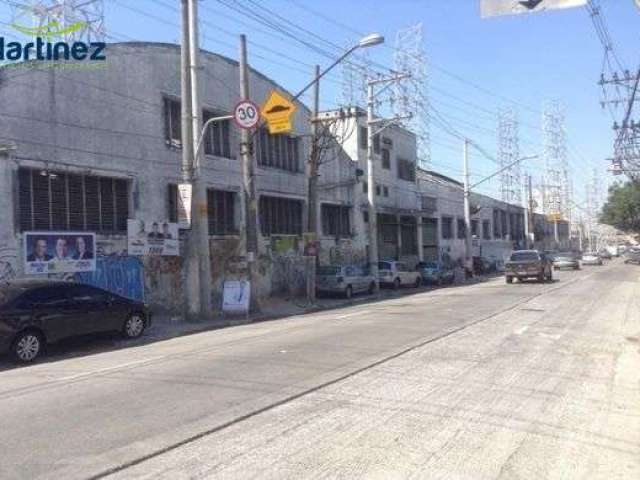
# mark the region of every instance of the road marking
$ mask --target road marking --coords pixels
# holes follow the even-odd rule
[[[148,359],[136,361],[96,370],[60,378],[57,380],[63,381],[74,380],[79,378],[92,376],[97,374],[104,373],[111,371],[136,365],[140,365],[153,362],[158,359],[154,358],[152,359]]]
[[[529,329],[529,326],[524,326],[515,330],[514,333],[517,335],[522,335],[525,331]]]
[[[372,312],[370,311],[372,310],[362,310],[364,311],[355,312],[347,314],[336,316],[335,319],[343,319],[361,315]]]

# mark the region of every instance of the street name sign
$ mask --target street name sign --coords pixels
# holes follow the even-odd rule
[[[258,124],[260,117],[258,106],[249,100],[243,100],[236,105],[234,109],[234,121],[237,126],[244,129],[252,129]]]
[[[548,10],[570,8],[584,6],[588,0],[481,0],[481,16],[484,18],[498,16],[540,12]]]
[[[297,108],[295,104],[285,96],[274,89],[262,107],[261,112],[262,116],[268,124],[270,134],[287,133],[292,131],[291,117],[295,112]]]

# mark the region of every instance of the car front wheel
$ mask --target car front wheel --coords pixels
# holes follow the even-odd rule
[[[422,281],[421,277],[417,277],[415,281],[415,285],[413,285],[417,288],[421,286],[422,282]]]
[[[29,363],[34,361],[42,353],[44,340],[40,334],[34,331],[25,331],[18,334],[13,343],[11,352],[13,359],[21,363]]]
[[[395,290],[399,290],[401,286],[401,282],[399,278],[396,278],[393,283],[393,287]]]
[[[352,285],[350,285],[346,287],[344,295],[346,299],[351,299],[353,295],[353,290],[351,286]]]
[[[123,327],[123,333],[126,338],[130,339],[134,339],[140,337],[144,331],[146,325],[145,320],[143,315],[138,313],[133,313],[127,317]]]

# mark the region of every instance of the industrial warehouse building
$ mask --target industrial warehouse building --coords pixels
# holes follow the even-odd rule
[[[127,249],[127,219],[176,222],[178,205],[177,187],[181,177],[180,46],[171,44],[130,42],[108,45],[106,66],[100,69],[0,68],[0,145],[0,208],[4,215],[0,227],[0,280],[24,275],[24,260],[28,254],[23,243],[23,232],[96,232],[97,271],[75,276],[132,297],[142,296],[156,308],[180,312],[184,303],[182,258],[178,256],[130,256]],[[322,113],[323,150],[319,169],[319,264],[366,263],[368,255],[366,198],[368,189],[375,188],[378,210],[378,239],[381,259],[399,259],[415,264],[418,260],[447,258],[457,262],[464,254],[464,219],[461,183],[435,172],[418,169],[415,134],[398,126],[389,127],[375,137],[376,185],[366,185],[367,130],[365,112],[354,106],[339,110]],[[307,212],[307,161],[309,157],[310,111],[299,103],[292,134],[272,136],[262,129],[254,135],[259,218],[258,295],[301,294],[305,287],[304,235]],[[204,144],[203,177],[208,189],[208,210],[214,306],[219,304],[223,280],[245,278],[244,217],[241,166],[238,153],[239,131],[231,121],[215,124],[207,133]],[[524,244],[525,209],[478,194],[472,194],[473,254],[502,261],[514,247]],[[239,98],[238,62],[210,52],[203,52],[201,82],[204,119],[230,113]],[[287,91],[257,71],[250,70],[250,95],[260,103],[272,89]]]

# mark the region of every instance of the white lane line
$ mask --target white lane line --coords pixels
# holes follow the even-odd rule
[[[152,359],[148,359],[136,361],[96,370],[92,371],[64,377],[58,379],[59,381],[63,381],[74,380],[79,378],[92,376],[98,374],[120,369],[136,365],[140,365],[153,362],[158,358],[154,358]]]
[[[522,335],[525,331],[529,329],[529,326],[524,326],[515,330],[514,333],[517,335]]]
[[[371,310],[362,310],[364,311],[355,312],[347,314],[340,315],[333,317],[336,319],[343,319],[361,315],[366,314],[371,312]]]

